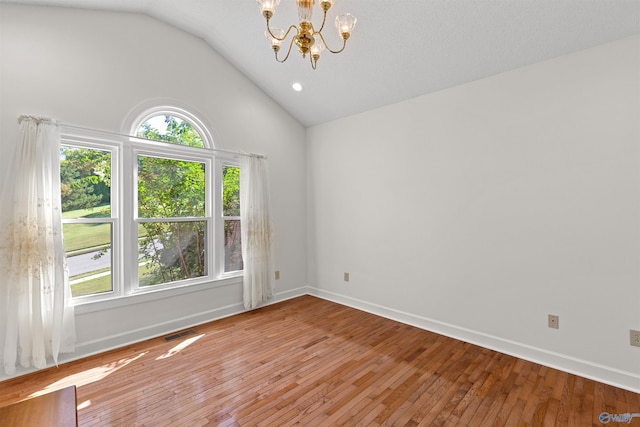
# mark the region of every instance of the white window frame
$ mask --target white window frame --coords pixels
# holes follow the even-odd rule
[[[215,149],[214,140],[214,135],[207,123],[202,119],[203,115],[194,110],[192,107],[184,105],[174,100],[169,100],[161,99],[149,101],[135,108],[128,116],[123,125],[123,133],[127,135],[137,136],[137,132],[141,124],[153,117],[161,115],[167,115],[176,117],[189,122],[201,137],[205,148]]]
[[[215,151],[208,131],[202,137],[205,148],[148,140],[141,138],[72,127],[61,127],[61,145],[111,151],[111,218],[100,219],[96,222],[112,222],[112,291],[89,295],[74,297],[73,302],[76,306],[90,304],[97,310],[121,305],[124,297],[148,300],[195,291],[204,287],[212,288],[242,282],[242,270],[224,273],[224,219],[222,215],[222,166],[239,167],[237,155]],[[207,224],[207,246],[206,250],[207,274],[201,277],[144,287],[138,287],[138,264],[129,260],[138,259],[137,229],[139,222],[147,220],[137,217],[137,160],[139,155],[205,163],[206,201],[205,217],[198,217],[194,220],[204,220]],[[151,117],[164,114],[178,117],[189,122],[200,132],[192,116],[183,112],[179,115],[163,107],[139,116],[138,126]],[[88,220],[63,220],[66,223],[94,221]],[[166,218],[168,222],[177,218]]]
[[[66,147],[93,149],[101,151],[107,151],[111,153],[111,185],[110,208],[111,214],[109,218],[84,219],[62,219],[63,224],[110,223],[111,227],[111,277],[112,291],[73,297],[74,303],[80,303],[111,298],[122,293],[122,235],[121,204],[116,190],[120,187],[121,173],[119,169],[122,157],[121,145],[108,139],[101,139],[84,132],[77,133],[61,133],[61,145]]]

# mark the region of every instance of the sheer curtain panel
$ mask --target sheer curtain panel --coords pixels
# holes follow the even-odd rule
[[[18,363],[24,367],[45,368],[48,358],[57,364],[59,352],[73,352],[75,343],[75,323],[62,237],[60,190],[60,139],[58,123],[49,119],[22,115],[19,119],[19,136],[13,162],[5,173],[0,218],[0,345],[2,361],[6,375],[14,375]]]
[[[252,309],[273,297],[274,291],[272,282],[273,270],[273,231],[271,222],[267,162],[263,156],[253,155],[241,157],[240,164],[240,203],[242,252],[244,269],[243,286],[243,301],[246,309]]]

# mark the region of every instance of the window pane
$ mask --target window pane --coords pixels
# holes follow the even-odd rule
[[[240,220],[225,220],[224,226],[225,238],[224,242],[225,250],[225,272],[238,271],[243,269],[243,264],[241,248],[241,227]]]
[[[153,140],[186,145],[197,147],[204,147],[203,140],[190,123],[179,118],[169,115],[158,115],[147,120],[138,128],[137,136],[144,138]]]
[[[111,195],[111,175],[111,152],[84,148],[78,148],[66,146],[62,146],[60,150],[60,162],[61,196],[63,218],[84,218],[107,217],[111,215],[110,203]]]
[[[205,276],[207,272],[206,259],[206,221],[189,221],[187,222],[147,222],[139,224],[144,228],[146,235],[140,237],[139,242],[140,263],[139,276],[139,286],[147,286],[173,282],[186,279]]]
[[[142,156],[138,156],[138,217],[144,218],[205,217],[205,163]]]
[[[237,167],[225,166],[223,169],[223,216],[240,216],[239,182],[240,169]]]
[[[64,242],[70,278],[71,291],[74,297],[112,291],[111,268],[112,264],[111,247],[111,223],[92,223],[90,224],[63,224]]]

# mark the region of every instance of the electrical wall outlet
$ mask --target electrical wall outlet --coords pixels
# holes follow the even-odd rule
[[[548,327],[550,328],[559,329],[559,316],[549,314],[548,317]]]
[[[280,278],[280,272],[281,271],[277,270],[275,272],[275,280],[279,280]]]
[[[349,282],[349,274],[350,273],[346,272],[344,274],[344,280],[345,282]]]
[[[640,331],[636,330],[630,330],[630,345],[640,347]]]

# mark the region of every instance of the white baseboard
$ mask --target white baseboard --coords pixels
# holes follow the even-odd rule
[[[408,313],[385,307],[347,296],[311,287],[301,287],[296,289],[278,293],[266,306],[307,294],[324,299],[456,339],[464,341],[539,364],[635,392],[640,394],[640,376],[631,373],[516,342]],[[128,345],[189,328],[244,312],[243,304],[239,302],[233,304],[147,327],[77,344],[75,353],[60,354],[59,363],[62,364]],[[18,367],[15,375],[8,377],[0,374],[0,381],[38,371],[34,368],[24,368]]]
[[[187,316],[151,326],[130,331],[97,340],[81,343],[76,345],[76,350],[73,354],[74,360],[146,340],[179,331],[238,314],[246,311],[242,303],[239,302],[234,304]],[[260,306],[260,307],[271,305],[289,299],[304,295],[308,293],[308,288],[303,287],[295,289],[277,293],[272,300]],[[60,363],[66,363],[69,360],[65,360]]]
[[[104,337],[94,340],[77,343],[74,353],[59,354],[59,364],[67,363],[118,348],[186,329],[241,313],[246,311],[241,301],[233,304],[194,314],[154,325]],[[272,300],[261,306],[266,306],[310,293],[307,286],[295,289],[277,293]],[[25,368],[18,366],[15,374],[10,377],[0,373],[0,381],[39,371],[35,368]],[[52,362],[48,364],[45,369],[55,366]]]
[[[513,356],[532,362],[624,389],[640,394],[640,376],[632,373],[546,350],[483,333],[385,307],[347,296],[316,288],[307,287],[308,294],[383,317],[486,348]]]

